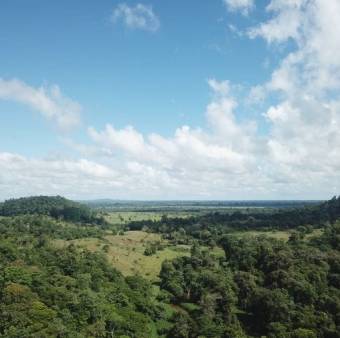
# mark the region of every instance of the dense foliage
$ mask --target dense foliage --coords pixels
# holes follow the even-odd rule
[[[139,277],[124,278],[120,273],[110,266],[103,256],[78,249],[72,245],[62,249],[56,248],[53,244],[53,239],[95,235],[90,228],[62,226],[51,218],[33,216],[24,216],[20,217],[0,219],[0,337],[7,338],[31,338],[66,337],[72,338],[83,337],[122,337],[149,338],[157,318],[162,317],[163,310],[154,299],[152,287],[148,282]]]
[[[56,218],[61,218],[69,221],[91,223],[104,223],[104,220],[96,215],[88,206],[69,200],[60,196],[37,196],[33,197],[30,197],[8,200],[0,204],[0,216],[13,216],[29,214],[47,215]]]
[[[108,243],[100,253],[92,253],[74,245],[72,240],[87,238],[105,238],[107,230],[90,222],[96,216],[79,204],[58,197],[52,198],[38,197],[8,201],[1,205],[0,226],[0,338],[77,338],[88,337],[111,338],[223,338],[261,337],[274,338],[340,338],[340,220],[340,198],[335,198],[318,206],[265,212],[212,213],[202,216],[181,219],[163,217],[161,221],[135,222],[129,225],[131,229],[143,227],[161,233],[173,243],[191,244],[191,255],[163,262],[158,285],[153,285],[139,276],[125,277],[110,265],[103,254],[109,250]],[[235,228],[250,229],[256,228],[294,228],[287,242],[268,237],[236,236],[233,232]],[[164,247],[162,242],[151,242],[145,248],[145,255],[153,255]],[[316,226],[323,226],[322,236],[306,236]],[[65,211],[69,207],[83,210],[71,217]],[[220,246],[219,254],[210,249]]]
[[[184,218],[170,218],[164,217],[158,221],[135,221],[128,224],[129,229],[134,230],[149,229],[150,231],[168,234],[181,231],[197,239],[201,239],[205,237],[215,240],[225,233],[233,229],[240,229],[244,230],[251,229],[292,229],[302,225],[317,226],[322,226],[328,223],[332,223],[340,217],[340,197],[334,198],[326,202],[317,205],[295,208],[273,209],[273,211],[264,210],[263,212],[250,210],[229,212],[217,212],[209,213],[199,216],[195,216]]]
[[[237,239],[233,236],[225,236],[219,241],[225,252],[225,257],[217,258],[202,250],[197,246],[193,247],[191,257],[184,257],[164,263],[161,272],[161,288],[167,292],[171,301],[185,310],[173,318],[174,326],[168,337],[172,338],[203,337],[262,337],[285,338],[320,337],[335,338],[340,336],[340,222],[327,228],[324,235],[317,240],[306,242],[297,236],[292,236],[288,243],[265,237],[259,238]]]

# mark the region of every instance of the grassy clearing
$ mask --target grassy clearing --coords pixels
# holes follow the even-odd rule
[[[190,255],[190,245],[181,245],[171,246],[167,241],[163,240],[159,234],[149,233],[141,231],[129,231],[122,235],[106,235],[104,239],[96,238],[85,238],[71,241],[59,240],[54,241],[54,245],[61,248],[66,246],[72,243],[81,248],[94,252],[101,252],[106,255],[109,262],[126,276],[138,274],[150,280],[155,281],[157,280],[163,261],[175,259],[175,258]],[[288,241],[291,231],[238,231],[230,234],[239,238],[266,236],[281,240]],[[144,255],[145,249],[149,243],[159,242],[166,246],[163,250],[159,250],[156,254],[149,256]],[[203,250],[208,250],[214,255],[218,257],[223,257],[224,255],[222,248],[216,247],[212,249],[207,247],[202,247]],[[322,233],[322,229],[317,229],[306,236],[306,240],[312,237],[320,236]]]
[[[233,235],[239,238],[252,237],[266,236],[277,239],[281,240],[288,241],[290,235],[290,231],[264,231],[251,230],[247,231],[244,231],[234,232],[230,234]]]
[[[145,256],[144,251],[148,243],[159,241],[167,245],[166,241],[162,240],[160,235],[147,233],[142,231],[130,231],[122,235],[107,235],[104,239],[92,238],[87,238],[69,241],[58,240],[54,242],[58,247],[62,247],[72,243],[81,248],[84,248],[90,251],[104,253],[107,257],[110,263],[126,276],[138,274],[150,280],[156,280],[161,268],[162,262],[166,260],[170,260],[178,257],[190,255],[190,250],[179,250],[175,247],[167,247],[164,249],[151,256]]]
[[[292,231],[288,230],[283,231],[279,230],[275,231],[264,231],[250,230],[248,231],[241,231],[230,233],[230,234],[235,236],[239,238],[252,237],[266,236],[277,239],[279,240],[288,241]],[[311,233],[306,235],[305,239],[307,240],[313,237],[317,237],[321,235],[323,233],[323,229],[315,229]]]
[[[178,217],[179,218],[185,218],[191,216],[191,213],[187,212],[181,212],[177,211],[165,212],[158,211],[152,212],[130,211],[118,211],[114,212],[109,212],[104,216],[107,221],[114,225],[126,224],[132,221],[140,221],[144,220],[157,221],[161,219],[163,215],[165,215],[170,218]]]
[[[311,233],[306,235],[306,240],[308,240],[315,237],[319,237],[324,233],[324,229],[316,229]]]

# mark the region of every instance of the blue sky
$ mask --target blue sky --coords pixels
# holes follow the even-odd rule
[[[137,125],[142,132],[158,131],[169,136],[179,124],[187,123],[197,125],[204,123],[204,109],[210,98],[206,80],[210,78],[227,79],[238,84],[252,85],[265,80],[271,73],[265,66],[268,58],[264,41],[240,39],[227,28],[228,23],[244,25],[253,20],[228,13],[222,1],[173,1],[169,2],[159,1],[148,2],[161,19],[160,29],[153,33],[137,30],[130,30],[122,25],[113,25],[110,21],[112,10],[120,1],[22,1],[3,1],[0,17],[2,49],[0,56],[0,73],[3,78],[19,78],[33,86],[57,83],[69,97],[81,102],[84,109],[84,120],[99,128],[109,121],[119,127],[129,124]],[[1,111],[10,110],[4,120],[9,129],[22,113],[23,107],[1,103]],[[35,153],[41,134],[29,132],[23,142],[34,142],[35,147],[25,151]],[[23,125],[30,126],[31,131],[36,128],[37,121],[27,114]],[[44,149],[52,144],[44,142]],[[51,134],[47,130],[44,140]]]
[[[60,193],[79,198],[105,197],[130,198],[243,198],[249,196],[253,198],[320,198],[333,193],[321,190],[327,172],[338,164],[329,162],[324,169],[317,168],[310,173],[308,182],[298,182],[304,175],[300,164],[316,150],[308,139],[298,139],[300,134],[320,133],[316,127],[320,121],[315,116],[325,116],[322,110],[314,112],[315,124],[305,131],[302,121],[306,118],[308,104],[297,99],[306,96],[319,103],[322,96],[325,105],[331,105],[329,91],[338,94],[337,61],[322,59],[322,45],[311,50],[328,31],[320,26],[319,40],[309,41],[317,20],[314,6],[323,15],[333,13],[338,1],[332,0],[326,6],[317,0],[297,0],[288,3],[280,0],[145,1],[85,1],[3,0],[0,6],[0,77],[3,82],[0,91],[0,153],[7,154],[0,178],[3,185],[3,195],[26,195],[35,192],[50,194]],[[8,177],[9,156],[21,156],[35,178],[47,181],[39,187],[26,176],[27,186],[14,192],[9,188],[11,181],[22,176]],[[59,180],[70,172],[66,168],[79,165],[80,161],[87,161],[92,168],[78,182],[89,189],[78,189]],[[77,104],[77,126],[59,128],[58,114],[68,114],[71,109],[65,101]],[[324,74],[313,77],[318,86],[312,90],[306,88],[308,70],[303,68],[310,63],[313,69],[324,69]],[[323,131],[325,146],[329,143],[338,114],[331,110],[328,131]],[[61,173],[39,173],[44,161],[53,162]],[[301,129],[288,130],[290,125],[277,117],[283,109],[292,123],[302,123]],[[158,142],[169,141],[164,160],[154,162],[154,156],[161,157],[165,151]],[[191,127],[184,140],[175,133],[185,126]],[[334,77],[334,87],[321,83],[329,73]],[[62,94],[56,98],[49,92],[56,84]],[[59,108],[41,106],[47,97]],[[34,100],[35,90],[44,92],[38,103]],[[188,153],[192,154],[190,165],[181,159]],[[150,141],[150,134],[157,134],[162,140]],[[130,181],[123,175],[131,170],[134,180]],[[212,179],[202,183],[199,177],[206,174]],[[240,181],[239,185],[229,185],[236,175]],[[210,168],[201,165],[210,159],[214,151]],[[98,166],[107,173],[97,178]],[[210,106],[216,104],[218,112],[209,113]],[[254,173],[262,182],[252,185]],[[302,57],[296,62],[288,59],[290,55]],[[337,50],[338,39],[329,43]],[[334,63],[333,71],[328,73],[328,65]],[[217,130],[224,122],[227,127],[222,131]],[[92,185],[99,189],[92,197]],[[282,180],[289,185],[289,189],[280,185]],[[100,189],[112,184],[113,190]],[[297,68],[302,79],[296,81]],[[249,141],[245,146],[237,138]],[[127,144],[136,145],[135,149],[127,148]],[[290,144],[291,138],[297,138],[295,144]],[[233,102],[231,110],[224,107]],[[334,185],[339,177],[333,177]],[[337,150],[336,141],[332,147]]]

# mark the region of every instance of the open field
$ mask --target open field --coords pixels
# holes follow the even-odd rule
[[[280,240],[288,241],[289,238],[292,232],[291,230],[287,230],[285,231],[281,230],[273,231],[247,230],[249,231],[240,231],[229,233],[239,238],[252,237],[266,236]],[[311,232],[311,233],[306,235],[305,239],[310,239],[310,238],[319,236],[323,233],[323,229],[316,229]]]
[[[165,260],[171,260],[178,257],[190,255],[190,245],[180,245],[172,246],[158,234],[141,231],[129,231],[121,235],[107,235],[104,239],[96,238],[86,238],[68,241],[62,240],[57,240],[53,243],[59,247],[63,247],[72,243],[81,248],[94,252],[101,252],[106,255],[109,262],[126,276],[138,274],[150,280],[157,280],[162,264]],[[288,241],[291,231],[257,231],[241,231],[229,233],[238,238],[265,236],[285,241]],[[164,245],[164,249],[158,251],[154,254],[150,256],[143,255],[148,244],[158,242]],[[202,246],[202,248],[210,251],[213,255],[222,257],[224,253],[222,249],[218,247],[211,249]],[[306,239],[316,236],[320,236],[323,230],[317,229],[307,235]]]
[[[106,220],[115,225],[123,225],[132,221],[151,220],[160,220],[163,215],[170,217],[180,217],[198,216],[204,214],[213,212],[230,213],[237,211],[244,213],[252,212],[253,213],[269,213],[278,208],[284,208],[309,205],[314,205],[321,201],[153,201],[109,201],[111,200],[103,201],[84,201],[82,202],[102,212]]]
[[[268,213],[272,212],[272,208],[256,207],[243,207],[233,206],[235,207],[213,208],[185,210],[178,209],[170,210],[135,210],[132,209],[128,210],[122,210],[102,211],[104,218],[110,223],[114,225],[122,225],[130,223],[128,222],[149,220],[152,221],[158,221],[164,216],[171,218],[185,218],[193,216],[201,216],[205,214],[213,212],[228,213],[232,213],[238,211],[244,213],[252,212],[255,213]]]
[[[266,236],[277,239],[286,241],[288,240],[290,235],[290,231],[266,231],[254,230],[250,230],[248,231],[242,231],[232,232],[231,235],[233,235],[239,238],[252,237]]]
[[[133,221],[140,221],[144,220],[157,221],[161,219],[164,214],[169,218],[174,217],[180,218],[184,218],[188,217],[192,215],[192,213],[183,211],[184,212],[176,211],[167,212],[155,211],[115,211],[113,212],[108,212],[104,214],[105,219],[110,223],[114,225],[119,225],[126,224]]]
[[[55,241],[55,244],[60,247],[73,243],[77,246],[95,252],[103,252],[107,257],[110,263],[126,276],[130,275],[139,274],[148,279],[152,280],[156,280],[161,268],[162,262],[168,259],[173,259],[177,257],[190,255],[190,247],[173,247],[169,246],[151,256],[145,256],[144,252],[148,243],[160,241],[166,245],[166,241],[162,240],[160,235],[147,233],[142,231],[130,231],[122,235],[118,235],[114,236],[110,235],[106,236],[103,240],[96,238],[87,238],[69,241],[59,240]]]
[[[305,238],[308,239],[310,239],[314,237],[320,237],[324,232],[324,230],[322,229],[315,229],[312,233],[308,234],[307,234]]]

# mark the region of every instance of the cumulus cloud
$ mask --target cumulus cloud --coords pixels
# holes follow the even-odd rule
[[[165,137],[157,133],[144,135],[131,126],[123,128],[117,128],[108,123],[101,131],[89,126],[88,134],[93,142],[89,153],[106,166],[115,171],[124,189],[117,187],[110,192],[109,196],[129,193],[130,198],[177,198],[182,197],[191,198],[204,197],[209,198],[224,197],[227,192],[240,197],[245,197],[245,190],[249,194],[250,187],[260,186],[260,174],[258,181],[251,184],[252,179],[250,173],[257,170],[256,158],[252,154],[256,147],[256,125],[252,122],[238,122],[236,112],[237,105],[232,93],[232,86],[226,81],[222,82],[212,79],[208,81],[212,92],[212,100],[207,107],[206,112],[207,123],[205,129],[182,126],[176,129],[172,137]],[[103,197],[107,189],[101,190]]]
[[[325,198],[340,192],[340,62],[340,31],[337,24],[340,20],[340,2],[335,0],[271,0],[267,8],[269,18],[249,30],[250,38],[261,38],[268,42],[269,49],[274,43],[285,46],[288,42],[289,47],[267,82],[251,86],[241,98],[233,83],[212,79],[208,81],[212,95],[205,112],[206,124],[200,127],[179,126],[169,138],[158,133],[144,134],[131,125],[121,128],[109,123],[102,128],[88,127],[89,145],[74,145],[82,154],[83,159],[32,159],[13,154],[0,153],[0,191],[20,195],[32,193],[57,193],[69,195],[72,191],[77,197],[158,198],[222,198],[226,199],[279,198]],[[14,90],[5,90],[2,82],[0,93],[1,98],[12,98],[30,105],[37,110],[45,100],[39,99],[41,95],[54,103],[54,96],[40,90],[31,90],[39,95],[32,100]],[[241,114],[245,103],[256,112],[257,123]],[[265,132],[258,124],[261,119],[265,126]],[[50,110],[40,108],[42,112]]]
[[[160,26],[160,22],[158,17],[154,12],[152,6],[146,5],[139,3],[134,6],[129,6],[125,3],[121,3],[114,9],[110,20],[114,23],[121,21],[127,28],[132,29],[139,29],[154,32],[158,30]]]
[[[120,186],[123,182],[114,170],[105,166],[86,159],[79,159],[75,160],[65,159],[42,159],[28,158],[17,154],[9,153],[0,153],[0,199],[29,195],[46,194],[57,194],[78,197],[91,191],[95,194],[95,189],[113,189]]]
[[[56,123],[59,128],[63,130],[68,130],[80,124],[80,118],[81,106],[67,97],[63,96],[58,86],[54,85],[50,87],[45,87],[35,88],[19,80],[15,79],[5,80],[0,78],[0,99],[18,102],[23,104],[40,113],[44,117]]]
[[[253,9],[255,5],[254,2],[254,0],[222,0],[225,2],[224,3],[231,12],[235,12],[240,11],[242,14],[247,15],[251,9]]]
[[[304,0],[293,0],[289,1],[275,0],[269,3],[266,9],[268,12],[273,14],[273,16],[270,20],[250,29],[248,34],[252,38],[258,37],[260,36],[265,38],[269,43],[276,42],[285,42],[288,38],[297,39],[299,35],[299,29],[306,17],[305,12],[308,1]]]
[[[282,59],[279,65],[273,72],[269,81],[252,87],[246,97],[249,105],[262,103],[266,100],[272,103],[263,111],[258,110],[258,114],[263,115],[267,122],[269,131],[264,135],[258,132],[255,121],[240,121],[237,115],[239,101],[232,94],[232,85],[227,81],[208,80],[213,93],[213,98],[206,109],[207,127],[202,129],[185,126],[178,128],[172,138],[165,138],[157,134],[143,136],[131,126],[121,130],[109,125],[102,131],[89,130],[94,142],[115,154],[121,153],[126,159],[147,167],[155,168],[163,173],[180,187],[184,185],[198,187],[205,192],[210,189],[215,192],[222,188],[226,191],[233,191],[233,184],[238,184],[240,191],[245,191],[244,181],[260,196],[263,188],[271,196],[277,192],[287,192],[288,196],[307,196],[307,190],[311,197],[319,196],[328,189],[339,189],[340,137],[337,131],[340,127],[340,54],[340,34],[336,24],[340,19],[340,3],[336,0],[326,2],[319,0],[272,0],[267,7],[269,19],[250,29],[248,34],[252,38],[263,38],[270,44],[285,44],[290,40],[295,44]],[[204,177],[209,177],[209,185],[198,178],[204,173]]]
[[[272,0],[266,9],[274,14],[272,18],[251,30],[253,35],[264,38],[268,43],[275,43],[283,44],[289,39],[295,42],[295,46],[281,62],[278,68],[274,70],[270,80],[261,87],[270,95],[278,93],[280,98],[275,105],[269,107],[264,115],[270,123],[270,133],[267,142],[271,165],[279,175],[285,175],[289,181],[302,177],[302,181],[309,179],[307,186],[316,186],[329,179],[328,186],[339,186],[340,138],[338,131],[340,127],[340,48],[340,31],[335,23],[340,21],[340,3],[336,0],[325,1],[319,0],[294,0],[288,1]]]
[[[201,172],[205,170],[220,172],[232,175],[246,171],[253,161],[249,151],[255,146],[251,139],[257,127],[252,123],[240,124],[236,121],[234,113],[236,102],[229,92],[229,82],[219,82],[213,79],[208,81],[214,94],[212,102],[208,105],[206,113],[208,124],[211,130],[193,129],[188,126],[183,126],[177,129],[172,138],[167,138],[155,133],[145,137],[131,126],[119,130],[108,124],[103,131],[98,131],[93,128],[89,128],[89,135],[95,143],[102,147],[101,152],[117,157],[122,156],[129,160],[138,162],[147,165],[152,165],[167,172],[169,176],[178,174],[178,170],[188,177],[193,176],[195,171]]]

